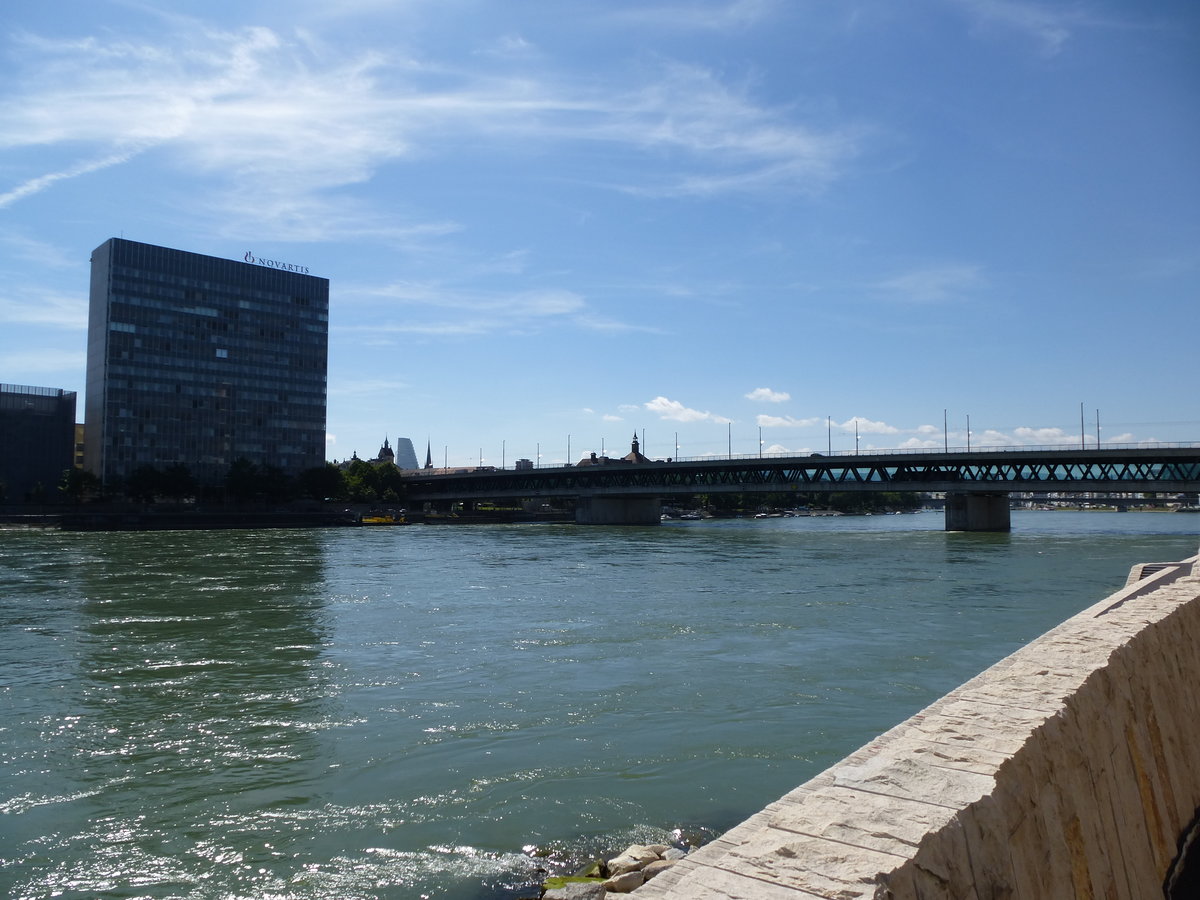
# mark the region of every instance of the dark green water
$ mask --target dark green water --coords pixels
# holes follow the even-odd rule
[[[77,534],[0,530],[0,894],[16,898],[486,898],[536,879],[535,848],[570,856],[670,836],[676,828],[727,828],[1063,619],[1119,588],[1132,564],[1194,555],[1200,516],[1173,514],[1016,512],[1011,535],[945,534],[940,514],[682,523],[648,529],[500,526],[242,532]]]

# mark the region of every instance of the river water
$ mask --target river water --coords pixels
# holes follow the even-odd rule
[[[1134,563],[1185,558],[1196,553],[1200,516],[1162,513],[1014,512],[1012,534],[947,534],[940,514],[669,523],[656,529],[542,525],[156,533],[68,533],[20,529],[0,530],[0,894],[15,898],[491,898],[511,896],[558,860],[729,827],[1065,618],[1119,588]]]

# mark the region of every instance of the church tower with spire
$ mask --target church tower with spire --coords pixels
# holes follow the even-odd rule
[[[622,459],[627,462],[638,463],[645,463],[652,461],[640,452],[640,447],[638,437],[636,432],[634,432],[631,447],[631,452]]]
[[[386,435],[384,442],[378,453],[377,460],[374,462],[395,464],[395,455],[389,444],[390,443]]]

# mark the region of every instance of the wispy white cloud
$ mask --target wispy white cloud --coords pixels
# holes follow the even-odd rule
[[[489,56],[501,59],[512,60],[521,60],[539,55],[536,46],[520,34],[509,33],[499,37],[482,50],[478,51],[478,55]]]
[[[897,446],[901,448],[925,448],[938,449],[948,444],[952,448],[963,448],[969,444],[972,448],[1077,445],[1081,442],[1081,435],[1077,432],[1072,433],[1059,427],[1043,427],[1019,426],[1009,430],[990,428],[979,430],[972,429],[969,438],[965,429],[951,429],[945,432],[941,426],[922,425],[911,431],[916,435],[906,439]],[[1121,439],[1132,441],[1133,437],[1126,435]],[[1106,440],[1116,440],[1115,436]]]
[[[485,142],[493,147],[603,142],[626,150],[625,189],[675,195],[768,189],[819,189],[835,177],[841,164],[855,153],[857,137],[847,129],[798,125],[791,110],[764,107],[701,67],[671,64],[630,74],[625,83],[602,91],[535,68],[523,77],[483,68],[456,70],[416,63],[400,54],[367,49],[339,55],[320,52],[302,39],[259,26],[223,31],[195,22],[154,43],[116,38],[59,41],[25,35],[17,55],[25,67],[24,90],[13,91],[0,107],[0,148],[48,148],[77,157],[0,192],[0,206],[9,205],[60,183],[130,161],[152,147],[163,162],[212,180],[207,202],[227,216],[272,226],[296,240],[314,239],[311,222],[352,239],[356,233],[403,240],[411,227],[435,234],[455,227],[444,223],[396,225],[401,216],[373,214],[366,200],[353,204],[335,192],[371,181],[384,166]],[[732,4],[727,13],[747,16],[757,4]],[[680,155],[664,166],[663,151]]]
[[[753,390],[745,395],[747,399],[758,402],[779,403],[785,402],[791,399],[790,393],[784,392],[778,392],[766,387],[761,387]]]
[[[0,231],[0,244],[7,248],[10,261],[16,259],[35,264],[38,268],[53,269],[74,269],[82,267],[82,262],[69,251],[58,245],[33,238],[14,230]]]
[[[393,379],[355,379],[347,382],[332,382],[329,387],[329,396],[346,397],[353,397],[375,395],[395,396],[399,393],[409,389],[410,385],[404,382]]]
[[[862,417],[854,416],[836,427],[849,430],[857,429],[859,434],[899,434],[901,429],[881,421],[873,421]]]
[[[810,428],[825,420],[814,417],[800,419],[790,416],[773,416],[759,413],[756,417],[756,423],[759,427],[770,428],[782,427],[797,428]]]
[[[1058,427],[1031,427],[1023,426],[1014,429],[1013,434],[1019,443],[1047,445],[1080,443],[1080,435],[1069,433]]]
[[[69,373],[73,381],[77,379],[86,366],[86,352],[81,349],[77,351],[48,349],[27,350],[0,355],[0,370],[9,371],[21,371],[31,373]]]
[[[942,441],[929,438],[913,436],[908,438],[897,444],[897,449],[927,449],[938,448],[942,446]]]
[[[493,333],[527,333],[550,327],[568,327],[600,334],[614,334],[634,331],[655,332],[653,328],[624,322],[596,313],[581,294],[564,289],[517,290],[513,291],[456,288],[435,282],[397,281],[384,285],[349,286],[342,291],[342,302],[355,306],[354,325],[341,325],[335,319],[330,328],[341,333],[354,333],[376,337],[389,334],[407,334],[432,336],[477,335]],[[403,306],[403,317],[395,317],[390,310]]]
[[[730,0],[730,2],[673,4],[638,4],[633,7],[610,14],[609,19],[665,29],[722,31],[751,27],[767,20],[779,5],[779,0]]]
[[[980,265],[960,264],[935,265],[913,269],[874,283],[873,288],[885,296],[904,301],[924,303],[937,303],[961,299],[982,287],[985,283]]]
[[[0,323],[48,326],[72,330],[86,330],[88,313],[87,295],[81,290],[78,294],[66,294],[38,288],[11,289],[8,296],[0,295]]]
[[[732,423],[731,419],[705,411],[701,411],[688,408],[678,401],[674,401],[660,395],[644,404],[644,408],[648,411],[659,416],[663,420],[683,422],[692,422],[709,421],[721,424]]]
[[[62,170],[43,174],[29,179],[0,194],[0,209],[5,208],[20,200],[38,193],[52,186],[58,182],[93,173],[109,167],[127,162],[139,153],[138,149],[117,151],[97,159],[87,160],[76,163]]]
[[[948,0],[955,6],[966,11],[978,28],[999,29],[1020,34],[1034,41],[1045,55],[1051,56],[1060,52],[1080,28],[1106,24],[1091,14],[1081,4],[1054,4],[1031,2],[1027,0]]]
[[[390,305],[404,305],[410,312],[414,308],[477,312],[510,320],[518,319],[555,317],[579,313],[587,307],[584,299],[574,292],[558,289],[550,289],[523,291],[473,291],[448,288],[436,283],[398,281],[387,285],[352,289],[352,295],[387,301]]]
[[[663,196],[706,196],[730,193],[758,193],[771,190],[819,191],[825,188],[858,153],[867,131],[859,124],[823,128],[795,123],[790,112],[755,104],[743,90],[725,83],[712,71],[695,65],[669,64],[661,74],[636,92],[618,100],[626,112],[599,123],[598,135],[609,134],[618,142],[679,154],[674,166],[680,173],[671,179],[651,178],[625,187],[628,191]]]

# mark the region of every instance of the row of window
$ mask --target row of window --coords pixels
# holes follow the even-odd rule
[[[310,303],[298,304],[287,298],[285,306],[233,298],[213,297],[175,297],[161,298],[147,295],[148,289],[134,283],[114,282],[109,303],[122,303],[131,306],[149,309],[165,310],[179,314],[212,317],[223,315],[237,318],[239,311],[262,313],[274,317],[328,321],[327,313],[320,308],[313,309]],[[183,305],[203,299],[218,305]]]
[[[269,327],[253,322],[231,329],[228,322],[205,321],[201,323],[187,323],[187,327],[172,324],[169,317],[160,316],[154,323],[143,322],[113,321],[108,324],[114,341],[125,334],[142,335],[133,339],[135,346],[139,346],[144,338],[160,339],[170,345],[177,341],[185,348],[190,344],[209,344],[219,340],[229,343],[252,347],[264,345],[277,346],[283,343],[303,345],[324,350],[327,343],[327,331],[321,326],[297,326],[293,323],[287,323],[287,327]],[[126,311],[122,313],[126,318],[137,319]]]
[[[109,380],[109,392],[111,397],[123,396],[127,398],[138,396],[144,402],[156,400],[155,406],[168,410],[178,408],[181,401],[170,397],[208,398],[217,397],[235,397],[242,401],[255,401],[273,406],[283,403],[295,403],[303,405],[314,405],[324,403],[324,390],[305,391],[291,380],[278,379],[279,391],[258,390],[246,387],[227,385],[213,386],[211,382],[206,380],[199,386],[181,383],[185,379],[197,380],[193,373],[172,373],[171,379],[161,381],[139,379],[134,383],[127,379],[115,378]],[[256,388],[267,387],[262,383],[257,383]],[[165,397],[150,397],[146,395],[168,395]]]
[[[307,386],[314,390],[325,384],[325,366],[314,365],[310,368],[281,370],[279,366],[263,366],[231,361],[217,361],[216,357],[209,361],[192,360],[186,369],[178,364],[178,359],[147,354],[140,358],[140,365],[121,365],[133,361],[132,356],[112,361],[107,369],[110,376],[135,376],[140,380],[146,377],[148,367],[171,369],[169,379],[174,380],[189,370],[195,373],[209,373],[207,378],[201,377],[194,380],[213,382],[217,380],[237,382],[242,379],[250,379],[257,385],[273,378],[289,383]]]
[[[184,270],[194,272],[196,267],[191,259],[181,261],[182,265],[174,266],[159,257],[154,268],[144,269],[127,265],[113,264],[109,268],[111,282],[115,285],[118,277],[129,278],[149,288],[157,284],[173,285],[179,288],[217,292],[237,296],[269,301],[290,303],[307,299],[312,295],[321,295],[327,293],[327,281],[316,277],[309,281],[304,276],[257,268],[249,269],[243,264],[230,262],[229,276],[218,281],[211,281],[184,275]],[[246,283],[251,276],[257,282],[275,281],[279,286],[279,290],[266,290]],[[168,251],[174,257],[179,251]],[[182,290],[177,296],[186,296]]]

